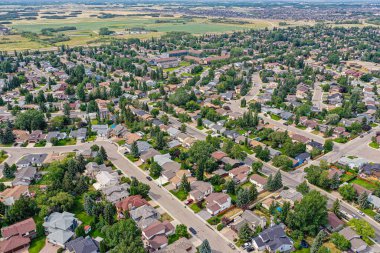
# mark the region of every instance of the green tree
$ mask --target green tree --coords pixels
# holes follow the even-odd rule
[[[372,238],[376,237],[375,236],[375,231],[373,227],[366,221],[362,219],[351,219],[348,223],[349,226],[353,227],[354,230],[361,236],[365,239]]]
[[[131,148],[131,153],[133,157],[138,158],[139,156],[139,151],[138,146],[136,141],[132,143]]]
[[[251,166],[252,168],[253,173],[257,173],[256,174],[262,169],[263,166],[263,163],[259,161],[255,162],[253,162]]]
[[[26,112],[20,113],[16,116],[15,123],[15,127],[22,130],[26,130],[30,131],[40,129],[38,130],[43,130],[46,126],[45,118],[43,112],[36,110],[27,110]]]
[[[286,171],[291,169],[293,167],[293,163],[287,156],[283,155],[279,155],[279,156],[274,157],[272,161],[274,166],[275,166],[281,169]]]
[[[237,194],[236,205],[241,208],[246,209],[247,209],[248,206],[250,202],[250,191],[246,189],[241,188],[238,192]]]
[[[187,193],[191,191],[191,189],[189,181],[188,181],[186,176],[184,173],[181,180],[180,186],[179,188]]]
[[[326,153],[331,152],[333,150],[334,144],[332,140],[331,139],[327,139],[329,140],[326,140],[324,146],[323,146],[325,154]]]
[[[199,253],[212,253],[212,250],[210,245],[207,239],[205,239],[199,247]]]
[[[301,231],[307,234],[315,235],[319,230],[320,226],[327,224],[327,202],[326,197],[322,195],[317,191],[313,190],[308,193],[304,195],[301,201],[296,203],[294,207],[294,211],[289,214],[288,222],[291,228]]]
[[[358,199],[358,203],[361,208],[365,209],[369,207],[368,194],[368,193],[364,191],[363,193],[359,195]]]
[[[240,228],[239,233],[239,239],[244,242],[246,242],[251,241],[254,234],[254,233],[251,228],[250,228],[248,223],[246,223]]]
[[[342,185],[339,189],[339,192],[343,198],[344,200],[351,201],[355,200],[357,196],[357,194],[352,184],[347,184],[343,186]]]
[[[75,231],[76,237],[82,237],[80,236],[84,237],[86,236],[84,226],[82,223],[81,225],[76,228]]]
[[[150,166],[150,174],[153,178],[157,178],[160,177],[162,171],[162,167],[156,162],[153,162]]]
[[[343,236],[336,232],[332,234],[330,238],[331,240],[334,244],[339,250],[345,251],[351,248],[351,244],[349,240],[348,240]]]
[[[317,235],[313,242],[313,244],[312,244],[310,249],[310,253],[317,253],[318,251],[321,247],[323,243],[323,241],[326,237],[327,235],[325,231],[323,230],[321,230]]]
[[[339,217],[340,215],[340,203],[339,199],[336,199],[333,204],[332,208],[332,212]]]
[[[307,181],[304,181],[296,187],[296,190],[302,194],[303,195],[307,194],[310,190],[310,188],[307,183]]]
[[[175,231],[176,235],[181,238],[189,238],[190,236],[189,232],[188,234],[187,226],[183,224],[180,224],[176,226]]]
[[[8,163],[4,163],[3,172],[4,177],[10,179],[10,178],[14,178],[14,175],[17,169],[13,166],[9,166],[9,164]]]

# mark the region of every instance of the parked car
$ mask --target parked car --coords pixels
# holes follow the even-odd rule
[[[196,230],[192,227],[189,227],[189,231],[194,235],[196,235],[197,234]]]
[[[152,178],[149,176],[148,176],[145,178],[149,181],[152,181]]]
[[[362,211],[358,210],[358,212],[361,216],[365,216],[365,215]]]
[[[187,205],[191,204],[193,201],[193,199],[188,199],[184,201],[184,204]]]
[[[235,249],[236,247],[231,243],[228,244],[228,245],[231,249]]]

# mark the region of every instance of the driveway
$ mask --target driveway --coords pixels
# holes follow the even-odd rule
[[[50,243],[46,241],[46,243],[44,247],[40,252],[41,253],[53,253],[57,252],[60,247],[57,246]]]
[[[201,210],[199,213],[198,211],[198,215],[203,219],[206,221],[212,217],[210,213],[205,210]]]

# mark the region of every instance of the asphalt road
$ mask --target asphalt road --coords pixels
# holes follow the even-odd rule
[[[11,156],[7,162],[10,163],[15,163],[23,156],[27,154],[47,153],[56,152],[71,152],[75,150],[85,150],[95,144],[103,146],[106,150],[110,160],[115,166],[128,176],[134,176],[140,181],[147,184],[151,187],[150,196],[156,202],[169,214],[175,219],[188,227],[192,227],[197,231],[197,235],[195,237],[202,241],[206,239],[208,240],[214,253],[228,253],[239,252],[239,250],[234,250],[229,247],[225,238],[218,232],[214,230],[200,218],[174,197],[166,190],[158,186],[155,181],[150,181],[146,178],[146,174],[132,162],[119,153],[117,145],[109,141],[104,140],[91,143],[87,143],[71,146],[66,146],[50,148],[46,147],[38,148],[22,148],[18,147],[4,148]]]

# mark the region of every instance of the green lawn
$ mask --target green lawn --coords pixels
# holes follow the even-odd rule
[[[46,140],[42,140],[38,142],[33,146],[36,147],[45,147],[46,145]]]
[[[295,127],[302,130],[306,130],[308,128],[306,126],[298,125]]]
[[[98,135],[90,135],[87,139],[88,142],[91,142],[96,140],[97,136]]]
[[[55,146],[60,146],[75,145],[76,143],[76,139],[71,139],[71,138],[69,139],[63,139],[58,141]]]
[[[180,200],[182,201],[186,200],[188,194],[185,191],[181,190],[176,190],[178,191],[171,190],[170,192]]]
[[[373,210],[369,208],[365,209],[361,209],[361,211],[362,211],[367,215],[373,218],[377,213]]]
[[[4,162],[8,157],[8,155],[6,154],[4,154],[0,156],[0,164]]]
[[[371,147],[375,149],[379,149],[380,147],[380,145],[379,144],[375,142],[372,142],[368,145]]]
[[[340,143],[347,143],[348,141],[348,139],[347,138],[339,137],[332,140],[335,142]]]
[[[126,142],[125,140],[120,140],[116,142],[118,143],[117,144],[120,146],[124,145]]]
[[[281,119],[281,117],[273,114],[270,115],[271,119],[272,119],[277,121]]]
[[[370,190],[375,190],[376,188],[375,184],[371,184],[371,183],[359,178],[357,178],[353,180],[349,183],[354,183],[358,185],[362,186],[367,189]]]
[[[32,241],[29,248],[29,253],[37,253],[41,251],[41,250],[45,245],[46,240],[46,236],[42,236],[32,240]]]
[[[202,209],[195,203],[194,203],[189,206],[191,210],[192,210],[196,213],[200,212]]]

